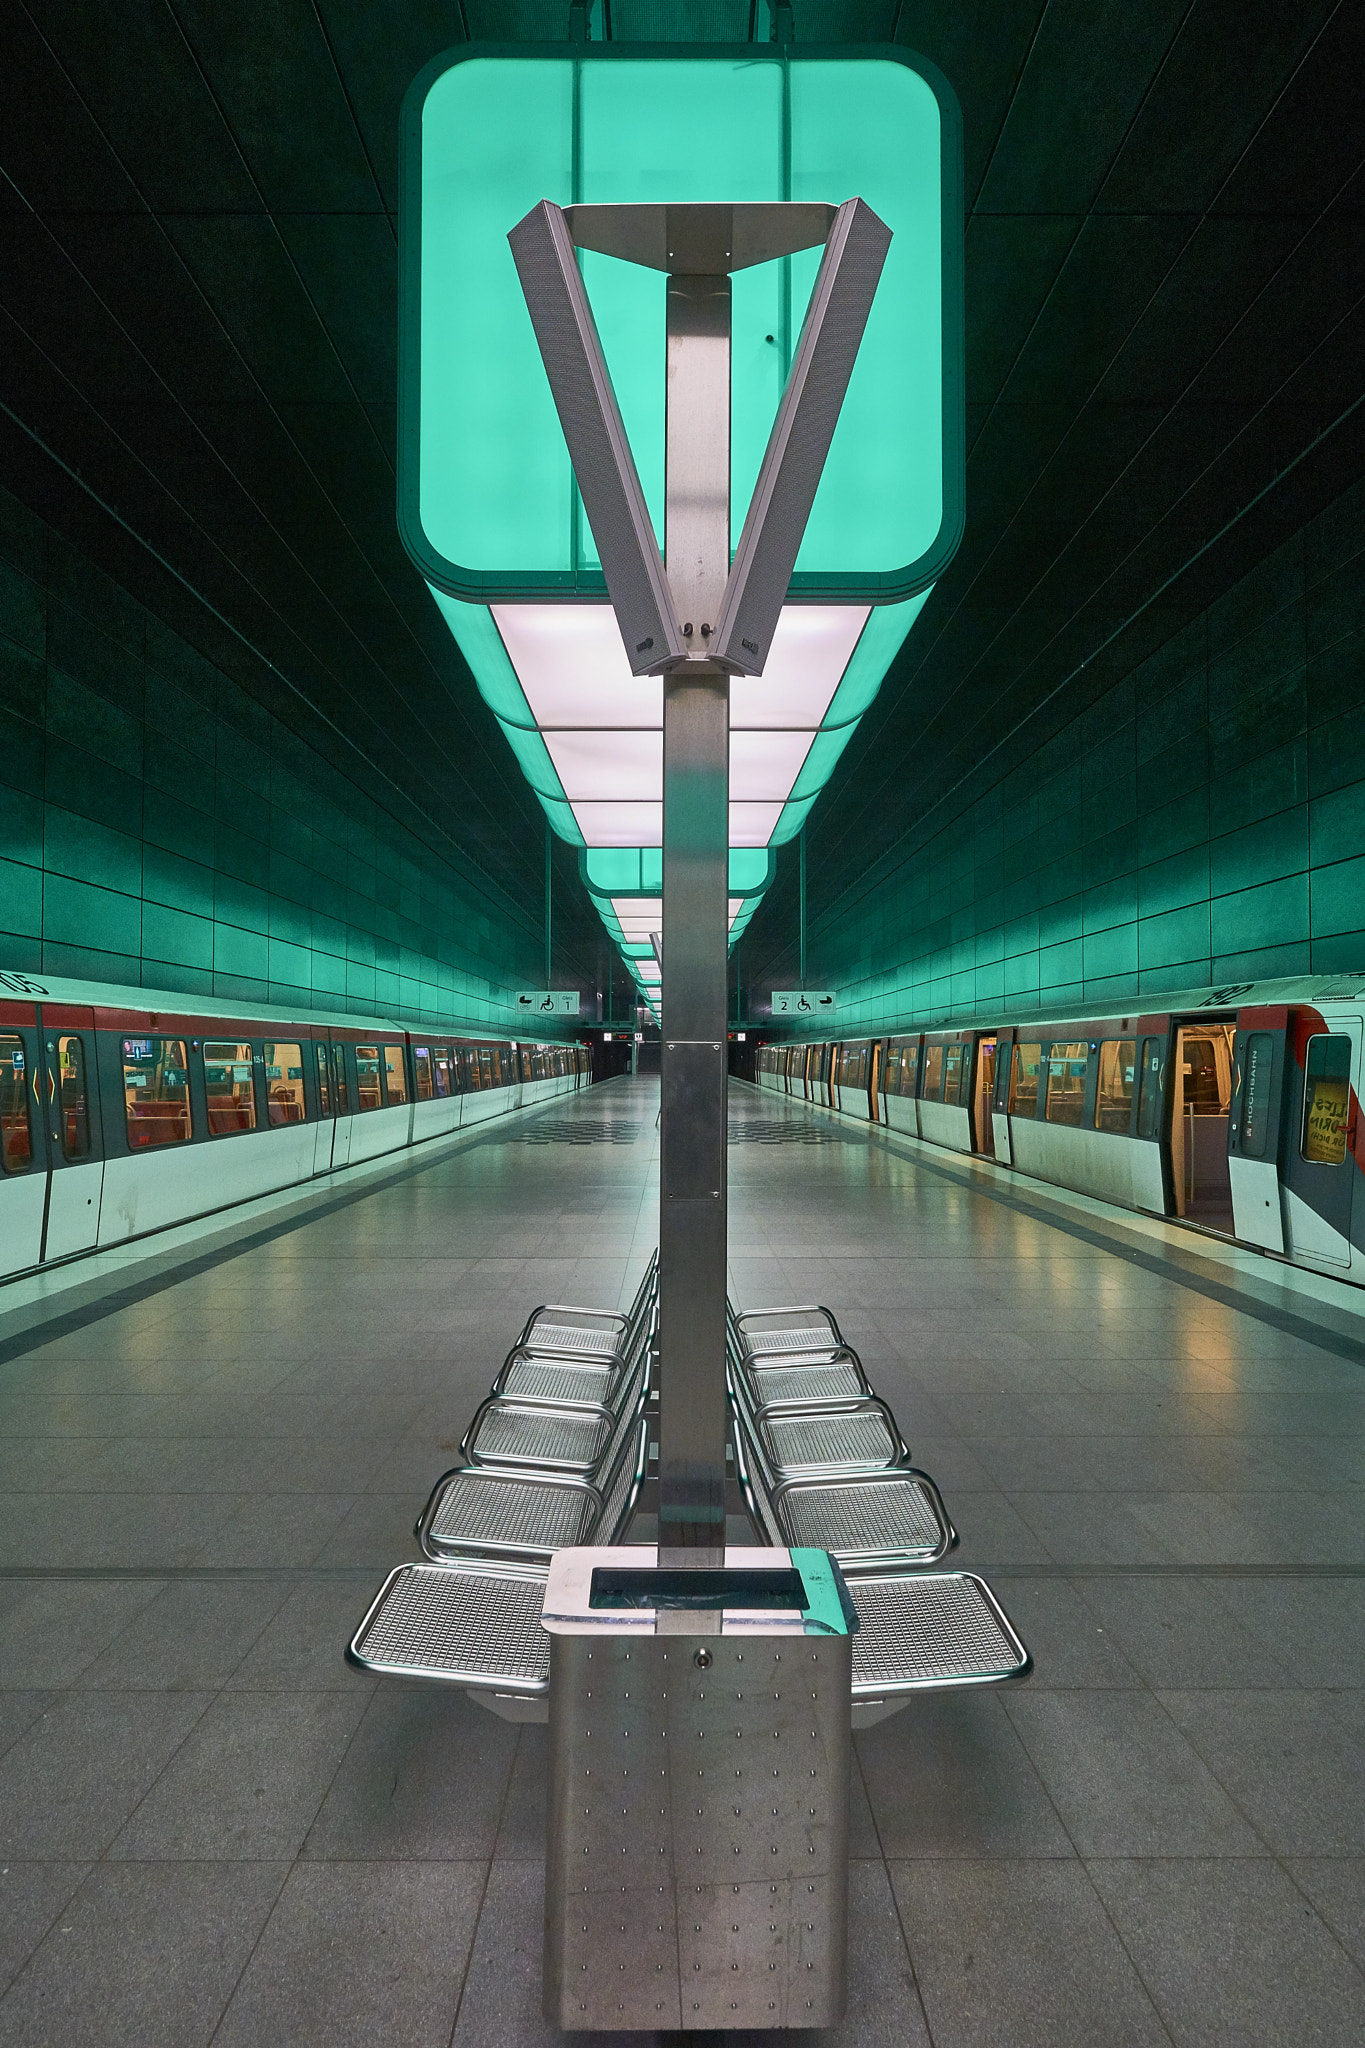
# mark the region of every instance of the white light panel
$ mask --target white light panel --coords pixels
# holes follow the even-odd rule
[[[566,795],[576,807],[580,801],[645,801],[662,804],[662,732],[618,729],[546,730],[542,735]]]

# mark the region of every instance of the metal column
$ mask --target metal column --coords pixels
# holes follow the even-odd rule
[[[662,1378],[668,1390],[660,1412],[660,1562],[720,1564],[725,1534],[726,1067],[726,988],[728,876],[729,686],[727,672],[702,658],[663,678],[663,906],[659,1328]],[[704,655],[729,571],[730,367],[730,279],[726,274],[672,275],[667,283],[666,569],[687,644]]]

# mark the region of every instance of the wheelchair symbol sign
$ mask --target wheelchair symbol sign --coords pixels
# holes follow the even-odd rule
[[[832,1013],[836,1007],[836,993],[831,990],[773,991],[772,1002],[772,1015],[777,1016],[813,1017]]]

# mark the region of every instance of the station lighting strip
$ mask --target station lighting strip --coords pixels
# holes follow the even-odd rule
[[[583,868],[596,906],[644,1002],[658,1020],[660,973],[652,942],[662,923],[661,892],[648,886],[652,851],[660,848],[662,828],[662,682],[631,674],[612,609],[599,603],[465,604],[432,587],[432,594],[553,828],[565,842],[584,850]],[[730,837],[730,944],[742,935],[772,875],[768,852],[796,836],[930,593],[893,605],[789,604],[784,607],[763,677],[733,677],[731,684]]]

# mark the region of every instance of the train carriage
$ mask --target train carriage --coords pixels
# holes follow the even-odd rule
[[[285,1009],[3,972],[0,976],[0,1279],[316,1179],[587,1084],[591,1074],[588,1049],[577,1045],[542,1046],[411,1029],[390,1020],[294,1013]]]
[[[1365,1282],[1365,1130],[1360,1115],[1365,975],[1305,978],[1173,994],[1149,1010],[1041,1015],[987,1029],[977,1022],[874,1040],[759,1048],[755,1067],[760,1086],[777,1086],[796,1056],[831,1073],[828,1106],[952,1150],[986,1156],[1018,1172],[1131,1209],[1166,1216],[1314,1269]]]

